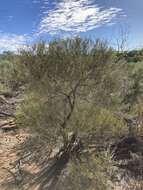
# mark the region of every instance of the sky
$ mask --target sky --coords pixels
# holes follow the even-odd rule
[[[75,0],[0,0],[0,51],[8,51],[6,50],[14,51],[28,44],[34,43],[40,40],[45,40],[47,43],[52,40],[56,38],[65,38],[69,37],[80,36],[86,38],[90,38],[94,40],[98,38],[108,41],[112,46],[116,47],[118,42],[119,42],[126,37],[127,41],[125,49],[127,49],[143,47],[143,25],[142,21],[143,17],[143,0]]]

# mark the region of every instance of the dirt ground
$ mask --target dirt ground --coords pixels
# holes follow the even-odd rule
[[[2,133],[1,131],[0,136],[0,190],[3,190],[1,186],[7,181],[9,181],[14,180],[14,176],[9,172],[12,171],[14,166],[11,164],[15,162],[17,158],[16,157],[16,152],[15,147],[20,143],[26,139],[27,134],[10,134]]]

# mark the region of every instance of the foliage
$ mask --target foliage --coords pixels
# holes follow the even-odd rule
[[[117,74],[117,70],[114,64],[114,54],[111,48],[107,46],[107,44],[99,40],[94,43],[89,40],[85,40],[78,38],[74,39],[70,39],[51,42],[48,48],[43,42],[35,45],[27,50],[23,50],[18,58],[21,72],[25,75],[28,83],[28,87],[26,91],[24,102],[17,108],[17,122],[21,126],[28,127],[33,133],[37,133],[47,138],[51,144],[51,142],[55,143],[59,142],[63,144],[65,148],[68,142],[71,131],[78,138],[80,138],[86,148],[94,140],[100,139],[103,142],[112,136],[118,137],[126,133],[126,128],[123,122],[118,119],[114,114],[115,107],[119,104],[119,100],[116,103],[115,99],[119,99],[117,82],[114,78]],[[83,164],[78,163],[78,167],[72,162],[71,167],[67,170],[71,172],[70,179],[70,188],[79,189],[87,188],[92,189],[106,189],[107,185],[107,180],[105,176],[105,168],[103,166],[105,159],[94,155],[89,161],[85,160]],[[112,110],[110,105],[112,101],[113,105]],[[85,182],[84,186],[82,183],[83,179]],[[87,159],[91,157],[88,155]],[[64,185],[63,188],[68,186]],[[102,172],[102,166],[104,169]]]
[[[133,62],[135,63],[140,62],[142,62],[143,60],[143,49],[138,49],[140,50],[135,50],[127,51],[117,52],[116,57],[117,55],[118,60],[123,59],[127,61],[128,62],[134,63]]]
[[[98,41],[95,44],[88,40],[83,40],[79,38],[69,40],[55,41],[50,44],[48,49],[43,42],[39,44],[34,46],[27,51],[22,51],[21,54],[20,60],[23,67],[27,74],[28,79],[30,84],[29,91],[32,92],[32,97],[29,96],[27,106],[23,106],[23,111],[25,120],[28,119],[26,124],[33,126],[36,129],[44,130],[50,132],[52,128],[51,134],[61,135],[66,142],[66,140],[69,132],[73,131],[77,132],[78,128],[74,123],[76,123],[76,117],[79,112],[78,109],[82,103],[84,106],[88,102],[84,99],[87,99],[94,102],[94,97],[92,101],[97,84],[99,84],[104,68],[112,59],[112,51],[105,43]]]
[[[118,139],[120,137],[127,135],[128,129],[123,119],[120,115],[130,114],[137,117],[140,123],[138,133],[142,133],[142,117],[143,113],[142,106],[143,69],[142,62],[137,62],[142,60],[142,51],[120,52],[116,52],[104,42],[99,40],[93,42],[90,40],[78,38],[62,40],[56,40],[50,43],[48,47],[43,41],[20,51],[19,55],[6,54],[0,63],[0,71],[2,78],[8,80],[13,87],[24,85],[25,87],[24,101],[17,107],[16,114],[16,121],[19,126],[23,127],[27,127],[31,130],[32,134],[37,134],[48,142],[52,147],[58,144],[62,144],[64,148],[68,148],[70,134],[74,134],[75,138],[80,139],[85,149],[88,149],[89,145],[96,143],[104,145],[114,138]],[[86,155],[79,155],[81,160],[72,161],[74,155],[70,156],[70,162],[67,169],[70,175],[64,174],[59,182],[59,188],[70,190],[73,189],[82,190],[87,189],[91,190],[96,189],[98,190],[107,189],[108,181],[108,172],[110,168],[109,162],[110,158],[100,154]]]
[[[12,58],[11,56],[10,58],[11,54],[7,56],[3,55],[1,59],[0,57],[0,80],[4,82],[3,83],[7,84],[8,86],[14,90],[15,89],[20,85],[23,83],[26,78],[24,75],[24,74],[20,73],[23,71],[18,67],[20,67],[18,63],[18,59],[17,61],[18,56],[16,54],[15,57],[12,53]],[[23,77],[24,76],[24,79]]]

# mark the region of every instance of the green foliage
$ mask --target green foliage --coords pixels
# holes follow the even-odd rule
[[[11,58],[9,54],[9,57],[5,57],[0,59],[0,80],[4,81],[10,88],[14,89],[18,87],[20,85],[26,80],[26,76],[24,75],[23,70],[21,70],[20,66],[19,66],[17,58],[19,58],[16,55]]]
[[[96,89],[96,87],[99,83],[106,67],[106,65],[112,61],[112,52],[111,48],[108,48],[106,44],[100,41],[93,43],[88,40],[83,40],[79,38],[74,38],[76,39],[72,39],[50,42],[48,49],[44,43],[40,43],[28,49],[21,52],[20,61],[21,67],[27,75],[26,75],[30,85],[29,86],[30,95],[27,96],[27,102],[21,109],[24,116],[18,118],[25,118],[20,123],[24,120],[24,125],[28,126],[32,126],[31,128],[39,129],[45,131],[51,132],[50,137],[54,134],[62,135],[67,136],[70,131],[78,131],[78,127],[75,125],[76,121],[76,115],[78,115],[78,108],[82,101],[84,105],[86,101],[85,99],[88,99],[94,102],[94,99],[91,97]]]
[[[26,87],[24,101],[17,108],[16,114],[17,122],[21,127],[28,127],[34,133],[36,133],[55,143],[59,142],[65,146],[68,144],[69,136],[71,132],[78,138],[82,140],[83,144],[87,147],[93,142],[100,142],[103,146],[109,139],[118,138],[128,133],[126,125],[121,118],[117,117],[118,113],[126,114],[127,113],[140,115],[141,118],[143,112],[141,107],[142,103],[143,68],[142,63],[132,63],[126,58],[132,54],[134,58],[137,52],[127,52],[117,53],[112,50],[105,42],[98,40],[94,43],[90,40],[78,38],[64,40],[56,40],[50,43],[48,47],[44,42],[39,43],[20,51],[20,55],[16,55],[14,63],[8,61],[0,65],[3,76],[17,83],[25,84]],[[109,158],[104,155],[95,155],[83,155],[83,163],[78,164],[78,168],[73,161],[69,166],[70,176],[65,180],[72,186],[68,187],[60,185],[67,190],[82,190],[86,189],[91,190],[95,189],[99,190],[106,189],[108,184],[107,169],[109,172]],[[63,183],[61,178],[61,184]]]
[[[25,96],[25,100],[24,101],[21,105],[17,107],[16,115],[17,119],[17,124],[21,127],[25,128],[25,127],[29,128],[32,133],[35,133],[40,134],[48,139],[52,141],[55,137],[57,137],[59,131],[57,130],[56,125],[57,124],[56,120],[53,120],[53,118],[56,119],[56,117],[52,117],[51,114],[53,114],[52,109],[48,103],[47,105],[47,100],[43,98],[43,99],[34,93],[33,92],[31,93],[27,93],[29,94]],[[53,116],[56,116],[56,112],[55,115]],[[50,111],[49,109],[50,107]]]
[[[140,62],[140,64],[134,65],[134,66],[130,74],[128,79],[129,81],[129,85],[128,90],[126,94],[124,96],[123,102],[126,104],[134,105],[135,104],[142,98],[143,91],[142,93],[143,81],[143,66]]]
[[[13,68],[13,65],[10,61],[6,60],[0,60],[0,75],[1,79],[7,79],[8,77],[9,70],[10,72]]]
[[[143,61],[143,49],[138,49],[140,50],[134,50],[128,51],[118,52],[116,53],[117,59],[118,60],[123,60],[123,59],[127,61],[128,62],[132,62],[130,63],[136,62],[134,63],[141,62]]]
[[[42,82],[50,80],[50,84],[54,80],[58,80],[58,81],[62,80],[61,82],[69,81],[73,80],[73,82],[84,77],[92,70],[92,74],[95,74],[95,69],[97,69],[97,65],[100,66],[105,65],[110,59],[112,55],[112,51],[104,44],[99,41],[96,42],[96,44],[91,44],[90,40],[81,40],[80,38],[77,38],[70,40],[55,41],[50,43],[48,49],[44,43],[40,43],[35,45],[27,51],[21,51],[21,55],[20,60],[23,66],[29,75],[31,82]]]

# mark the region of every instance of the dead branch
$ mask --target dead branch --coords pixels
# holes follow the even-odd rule
[[[0,117],[4,117],[5,116],[10,117],[14,117],[15,119],[15,115],[13,114],[8,113],[6,112],[0,111]]]

